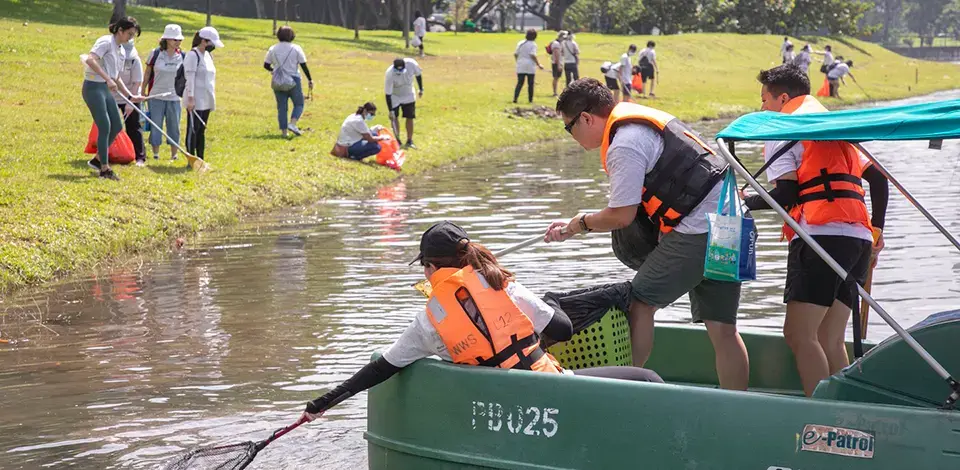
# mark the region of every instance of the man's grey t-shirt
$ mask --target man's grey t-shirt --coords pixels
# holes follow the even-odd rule
[[[610,182],[610,194],[608,207],[615,208],[640,204],[645,177],[654,167],[663,151],[664,143],[662,136],[651,127],[641,124],[627,124],[619,127],[608,149],[607,158],[607,170]],[[708,232],[707,214],[717,210],[722,183],[722,179],[712,189],[705,199],[681,220],[675,231],[686,234],[700,234]]]

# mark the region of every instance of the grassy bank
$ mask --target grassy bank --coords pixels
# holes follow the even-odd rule
[[[298,42],[305,48],[316,85],[313,101],[309,101],[300,127],[310,129],[303,137],[288,141],[279,138],[274,100],[262,62],[266,48],[273,43],[270,21],[214,18],[227,47],[215,53],[218,71],[218,106],[209,123],[207,154],[216,171],[199,176],[185,170],[183,162],[169,163],[162,155],[159,163],[150,160],[147,168],[118,167],[119,183],[99,180],[85,167],[84,146],[91,119],[79,95],[83,71],[78,59],[105,30],[110,7],[74,0],[0,0],[0,26],[6,38],[0,47],[0,132],[4,137],[0,178],[0,291],[33,284],[135,253],[165,248],[173,237],[233,222],[249,213],[360,191],[397,177],[392,170],[340,160],[328,155],[343,118],[369,99],[383,106],[382,74],[394,57],[405,52],[398,32],[361,32],[361,41],[352,40],[352,31],[327,26],[294,23]],[[413,174],[484,150],[565,136],[558,121],[510,118],[503,110],[509,106],[515,81],[512,53],[520,34],[444,34],[428,35],[428,57],[422,60],[426,93],[418,105],[416,140],[420,149],[410,153],[404,171]],[[657,38],[661,73],[657,106],[688,120],[743,113],[759,107],[759,90],[754,78],[759,69],[776,64],[781,38],[773,36],[694,35]],[[960,67],[906,59],[864,42],[831,40],[836,52],[856,60],[855,74],[873,99],[889,99],[958,86]],[[137,45],[143,57],[153,47],[165,23],[180,23],[189,36],[204,24],[204,15],[166,9],[130,8],[145,29]],[[629,42],[644,43],[648,37],[620,37],[583,34],[578,37],[583,53],[582,74],[597,77],[601,61],[616,59]],[[538,75],[536,103],[553,106],[547,73]],[[856,87],[842,90],[847,103],[866,98]],[[375,121],[386,126],[385,111]],[[539,38],[541,55],[547,38]]]

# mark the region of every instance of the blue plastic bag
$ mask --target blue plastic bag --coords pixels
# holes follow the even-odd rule
[[[756,224],[752,218],[742,215],[739,199],[736,192],[736,179],[731,169],[727,171],[722,187],[720,199],[716,213],[708,214],[708,242],[704,265],[704,277],[712,280],[736,282],[756,279],[756,243],[757,237]]]

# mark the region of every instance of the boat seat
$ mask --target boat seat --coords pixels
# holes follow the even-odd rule
[[[848,367],[820,383],[812,396],[823,399],[923,407],[940,407],[951,392],[944,380],[910,348],[902,338],[896,335],[886,339]],[[960,356],[957,352],[957,344],[960,339],[960,309],[932,315],[909,329],[912,336],[955,378],[960,374]]]

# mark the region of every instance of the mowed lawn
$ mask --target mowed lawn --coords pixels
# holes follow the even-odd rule
[[[356,194],[397,177],[393,170],[338,159],[328,155],[343,119],[366,100],[384,108],[383,74],[394,57],[407,54],[399,31],[362,31],[360,41],[353,40],[353,31],[322,25],[294,23],[298,42],[305,49],[316,86],[300,126],[305,136],[283,141],[277,129],[275,102],[262,62],[266,50],[273,42],[270,21],[214,17],[226,46],[216,52],[218,102],[207,132],[207,159],[215,170],[200,176],[187,170],[183,161],[169,162],[165,145],[159,163],[149,158],[147,168],[116,167],[120,182],[100,180],[84,165],[90,156],[82,153],[92,120],[80,96],[83,67],[78,59],[106,29],[111,7],[78,0],[0,0],[0,64],[0,132],[4,137],[0,175],[0,291],[44,282],[75,271],[96,269],[138,254],[150,256],[166,248],[172,238],[233,222],[248,214],[344,194]],[[512,53],[522,34],[428,34],[426,42],[428,57],[421,60],[426,95],[418,102],[416,140],[419,149],[409,152],[404,174],[423,171],[486,150],[565,136],[560,121],[516,118],[508,115],[515,79]],[[661,74],[655,105],[690,121],[753,111],[759,106],[758,70],[777,64],[781,36],[694,34],[656,38]],[[872,99],[896,98],[958,86],[960,67],[900,57],[874,45],[854,40],[818,39],[816,48],[833,43],[834,52],[855,60],[854,72]],[[145,28],[136,45],[143,58],[155,46],[165,23],[182,24],[187,43],[206,18],[201,14],[174,10],[133,7],[129,11]],[[631,42],[641,46],[652,37],[581,34],[582,75],[600,77],[600,63],[616,60]],[[535,103],[552,107],[548,58],[543,49],[554,34],[545,31],[536,42],[547,70],[538,74]],[[843,87],[844,105],[866,98],[857,87]],[[810,70],[818,88],[821,79],[816,60]],[[389,125],[383,108],[374,123]]]

